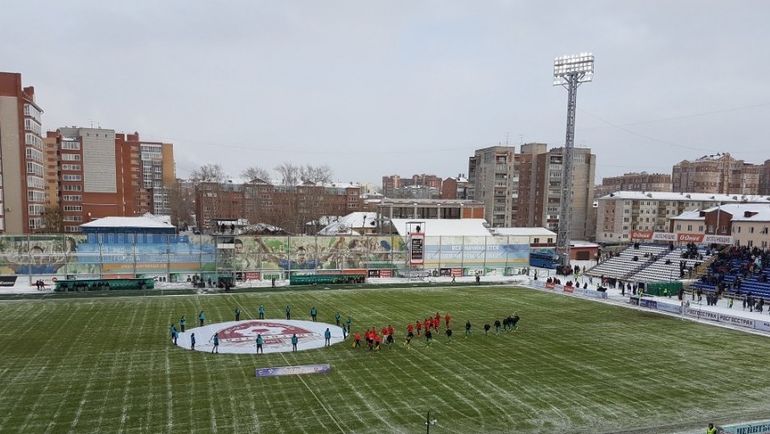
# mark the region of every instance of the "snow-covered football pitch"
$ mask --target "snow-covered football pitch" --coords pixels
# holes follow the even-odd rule
[[[702,431],[708,422],[734,422],[764,418],[770,411],[770,339],[675,318],[520,288],[484,286],[476,287],[293,291],[189,296],[66,298],[0,302],[0,432],[220,433],[343,432],[424,432],[427,411],[435,421],[431,433],[522,432],[657,432]],[[172,346],[168,326],[185,314],[188,329],[197,326],[197,313],[204,309],[207,323],[230,322],[236,307],[242,309],[241,320],[255,319],[260,303],[265,305],[268,318],[283,319],[285,305],[291,304],[293,319],[308,320],[311,306],[317,306],[319,321],[334,323],[335,312],[352,317],[353,332],[392,324],[396,331],[396,344],[376,352],[352,348],[350,339],[327,348],[265,354],[213,354]],[[447,342],[443,323],[431,346],[416,337],[409,349],[403,345],[406,324],[438,312],[452,314],[453,342]],[[257,378],[255,368],[301,365],[330,364],[331,373]],[[518,331],[484,335],[482,326],[515,312],[522,317]],[[473,323],[472,337],[463,336],[466,319]]]

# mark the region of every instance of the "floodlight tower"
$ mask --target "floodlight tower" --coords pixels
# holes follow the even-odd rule
[[[554,61],[553,86],[563,86],[568,92],[567,117],[566,137],[563,155],[562,185],[559,220],[557,238],[557,250],[560,255],[561,266],[570,266],[570,233],[571,213],[573,187],[572,182],[574,138],[577,88],[580,84],[591,81],[594,73],[594,57],[592,53],[579,53],[581,54],[557,57]]]

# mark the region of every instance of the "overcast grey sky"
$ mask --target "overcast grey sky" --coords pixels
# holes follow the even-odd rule
[[[640,170],[669,172],[674,162],[724,150],[754,163],[770,158],[766,129],[770,121],[770,2],[766,1],[414,1],[25,1],[3,2],[0,53],[0,70],[22,72],[25,85],[34,85],[47,130],[66,125],[89,126],[91,122],[121,131],[139,131],[144,139],[174,142],[179,177],[205,162],[221,163],[233,176],[251,164],[271,169],[282,161],[331,165],[339,181],[379,181],[384,174],[434,173],[443,177],[467,172],[467,159],[474,149],[503,142],[543,141],[556,146],[563,142],[566,114],[566,91],[551,86],[552,61],[555,56],[591,50],[596,58],[595,80],[579,89],[576,144],[592,148],[598,157],[597,178]]]

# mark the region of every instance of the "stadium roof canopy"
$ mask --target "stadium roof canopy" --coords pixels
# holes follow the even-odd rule
[[[169,223],[150,215],[146,215],[135,217],[106,217],[97,219],[81,225],[81,229],[85,232],[102,232],[114,230],[136,229],[151,230],[154,232],[175,233],[176,228]]]
[[[494,234],[498,235],[509,236],[536,236],[551,237],[555,238],[557,234],[552,231],[542,227],[502,227],[498,228],[492,228],[491,230]]]
[[[428,236],[491,236],[490,230],[486,226],[487,222],[483,219],[392,219],[391,223],[400,236],[404,236],[408,235],[407,228],[407,223],[419,223],[421,227],[421,232]]]

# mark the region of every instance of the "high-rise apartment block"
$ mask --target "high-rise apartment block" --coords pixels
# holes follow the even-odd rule
[[[0,72],[0,232],[13,233],[27,233],[40,229],[43,225],[43,215],[46,204],[44,173],[44,150],[41,119],[43,110],[36,104],[34,87],[23,87],[21,74]]]
[[[672,175],[672,186],[674,192],[679,192],[750,195],[758,193],[760,180],[761,166],[734,159],[729,153],[719,153],[711,155],[707,155],[692,161],[683,161],[673,166]]]
[[[422,198],[427,199],[440,197],[442,190],[442,178],[434,175],[424,174],[416,174],[409,178],[403,178],[398,175],[382,176],[382,191],[384,196],[395,198]]]
[[[515,146],[493,146],[476,150],[473,157],[469,157],[468,182],[468,198],[474,200],[482,202],[485,208],[485,218],[492,227],[509,227],[513,225],[515,214],[515,206],[518,196],[518,172],[516,167]]]
[[[595,187],[595,198],[602,197],[606,195],[617,191],[668,192],[672,192],[672,183],[670,174],[652,173],[643,172],[639,173],[626,173],[620,176],[608,177],[603,178],[602,184]]]
[[[530,143],[522,145],[519,153],[515,153],[515,146],[498,146],[476,150],[474,156],[469,158],[468,198],[484,202],[486,209],[486,218],[493,227],[545,227],[553,230],[558,228],[562,184],[563,148],[548,149],[545,143]],[[596,158],[588,148],[574,148],[571,239],[593,239],[595,227],[593,208],[593,195]]]
[[[762,166],[761,166],[759,186],[759,190],[758,194],[768,196],[770,196],[770,160],[766,160]]]

